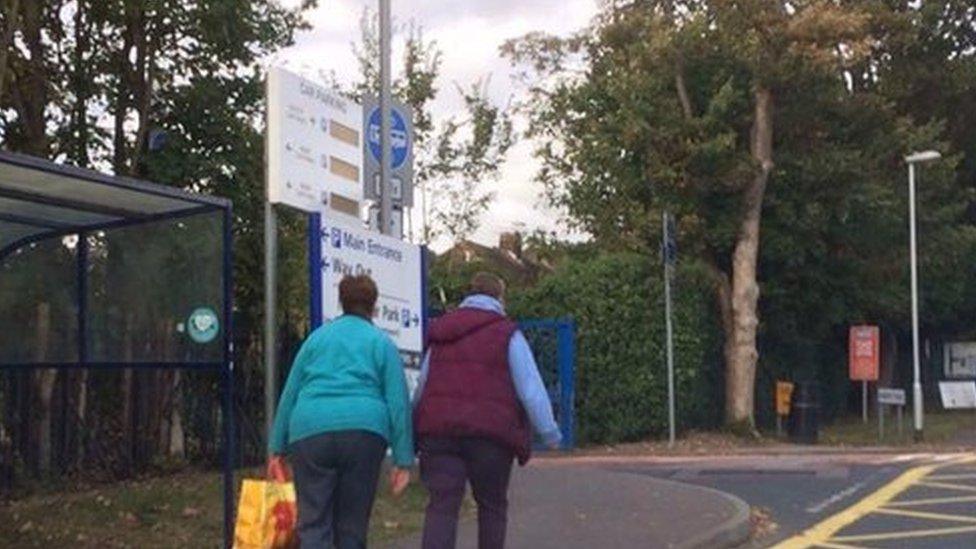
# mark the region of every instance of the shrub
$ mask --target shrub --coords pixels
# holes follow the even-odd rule
[[[650,435],[658,436],[667,432],[667,390],[663,277],[659,262],[636,253],[602,254],[589,259],[568,261],[534,287],[512,292],[508,311],[517,318],[572,317],[577,323],[576,403],[578,438],[582,443],[608,443],[638,440]],[[679,429],[712,426],[720,421],[722,407],[722,380],[720,374],[720,336],[713,319],[711,293],[700,270],[692,266],[678,267],[674,289],[676,415]]]

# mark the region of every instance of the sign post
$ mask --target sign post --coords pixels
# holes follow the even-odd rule
[[[392,196],[390,185],[392,151],[390,135],[391,109],[391,13],[390,0],[379,0],[380,30],[380,138],[380,173],[381,187],[379,221],[379,229],[382,234],[387,235],[391,234]]]
[[[668,397],[669,435],[669,448],[675,444],[675,406],[674,373],[673,340],[671,286],[672,275],[677,252],[675,236],[674,219],[668,212],[664,212],[662,221],[663,227],[663,238],[662,247],[664,267],[665,291],[666,335]]]
[[[849,372],[851,381],[861,381],[862,391],[862,421],[866,424],[868,420],[868,389],[867,385],[869,381],[877,381],[879,376],[880,350],[880,329],[876,326],[860,325],[862,326],[851,326],[849,334]]]

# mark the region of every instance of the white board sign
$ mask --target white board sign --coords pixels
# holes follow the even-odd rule
[[[361,106],[318,84],[279,67],[272,67],[268,74],[267,97],[267,125],[268,200],[311,212],[323,211],[334,202],[341,201],[345,211],[351,210],[349,200],[361,205],[363,188],[362,149],[363,138]]]
[[[362,224],[323,216],[321,229],[322,279],[321,283],[323,320],[327,321],[342,314],[341,306],[338,299],[338,284],[346,274],[369,274],[376,283],[379,291],[374,323],[388,333],[400,350],[418,353],[422,351],[423,300],[421,247],[365,229]]]
[[[976,382],[944,381],[940,381],[939,386],[943,407],[946,409],[967,409],[976,408]]]
[[[877,399],[880,404],[895,405],[899,405],[904,406],[906,403],[906,393],[903,389],[883,388],[878,388],[877,393]]]
[[[946,377],[951,378],[976,378],[976,342],[951,342],[944,345],[944,369]]]

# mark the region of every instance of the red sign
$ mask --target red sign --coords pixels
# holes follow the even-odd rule
[[[849,372],[851,381],[877,381],[879,374],[880,352],[880,332],[878,326],[851,326],[849,336]]]

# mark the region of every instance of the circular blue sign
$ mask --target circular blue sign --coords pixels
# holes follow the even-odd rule
[[[219,332],[220,326],[220,322],[216,313],[213,309],[202,307],[194,310],[188,319],[187,324],[187,331],[192,340],[198,343],[208,343],[214,340]]]
[[[392,123],[391,130],[392,168],[397,169],[403,166],[407,159],[410,145],[410,138],[404,116],[396,109],[392,107],[391,112]],[[368,120],[367,139],[370,152],[376,161],[380,162],[381,155],[380,132],[380,109],[376,106],[371,112]]]

